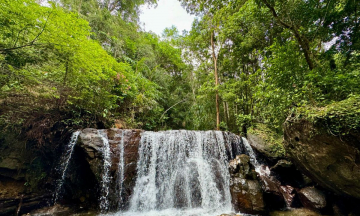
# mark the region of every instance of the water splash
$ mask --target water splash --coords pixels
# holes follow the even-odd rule
[[[61,193],[62,187],[64,183],[65,178],[69,163],[73,153],[74,147],[77,142],[80,132],[81,131],[77,131],[73,133],[64,153],[61,158],[60,163],[58,170],[61,174],[61,180],[60,178],[57,182],[57,185],[55,190],[54,199],[54,204],[56,204],[56,203],[60,197]]]
[[[107,212],[109,209],[109,202],[108,198],[110,190],[110,186],[111,178],[110,174],[111,162],[111,156],[110,147],[107,135],[106,130],[99,130],[98,133],[103,143],[102,151],[104,163],[103,166],[102,178],[101,183],[101,189],[100,206],[100,210],[103,212]]]
[[[242,138],[243,144],[246,149],[247,152],[250,157],[250,163],[254,166],[256,174],[257,172],[258,174],[262,180],[263,184],[265,184],[266,188],[268,186],[268,182],[263,178],[270,179],[271,179],[271,172],[268,166],[263,165],[257,161],[256,156],[251,146],[248,142],[246,138]]]

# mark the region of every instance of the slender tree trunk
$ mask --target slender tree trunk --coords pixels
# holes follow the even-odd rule
[[[211,39],[212,55],[214,63],[214,71],[215,79],[216,97],[216,130],[219,130],[220,128],[220,119],[219,102],[219,98],[218,89],[217,89],[219,81],[218,80],[217,62],[217,58],[215,53],[214,36],[214,31],[212,31],[211,35]]]
[[[229,119],[227,118],[226,111],[226,103],[227,102],[223,101],[223,106],[224,116],[224,120],[227,124],[228,122]]]
[[[227,115],[228,123],[230,121],[230,117],[229,108],[228,102],[226,102],[226,107]]]

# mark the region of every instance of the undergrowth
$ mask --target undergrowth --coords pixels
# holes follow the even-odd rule
[[[351,131],[360,129],[360,95],[352,95],[346,99],[339,102],[334,102],[324,107],[317,107],[305,106],[297,108],[296,112],[292,116],[291,121],[296,121],[302,119],[308,120],[309,121],[316,125],[324,127],[331,134],[336,136],[349,134]]]

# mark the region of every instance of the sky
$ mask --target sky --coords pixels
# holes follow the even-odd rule
[[[140,21],[144,24],[143,28],[147,31],[151,31],[161,36],[164,29],[173,25],[177,27],[180,33],[184,30],[190,30],[193,21],[195,17],[188,14],[184,8],[183,8],[178,0],[159,0],[157,8],[151,7],[153,8],[148,8],[148,6],[141,6],[142,13],[140,15]]]

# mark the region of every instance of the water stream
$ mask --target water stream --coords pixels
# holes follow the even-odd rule
[[[102,139],[103,145],[102,149],[103,157],[103,168],[101,186],[100,208],[101,212],[107,212],[109,208],[109,202],[108,198],[110,190],[109,185],[110,187],[111,178],[110,174],[111,160],[111,155],[109,141],[106,132],[106,130],[99,130],[98,132],[101,139]]]
[[[81,131],[77,131],[73,133],[69,142],[66,148],[66,150],[64,154],[62,156],[60,162],[60,164],[57,170],[61,173],[61,179],[58,180],[57,183],[54,195],[54,204],[56,204],[56,203],[60,197],[62,188],[63,186],[67,171],[69,164],[71,158],[73,153],[74,147],[78,139],[80,132]]]
[[[125,167],[124,154],[124,136],[125,130],[122,130],[121,137],[121,141],[119,145],[119,155],[118,174],[118,179],[117,183],[118,191],[118,207],[119,209],[123,207],[122,198],[123,190],[123,186],[125,175],[124,171]]]

